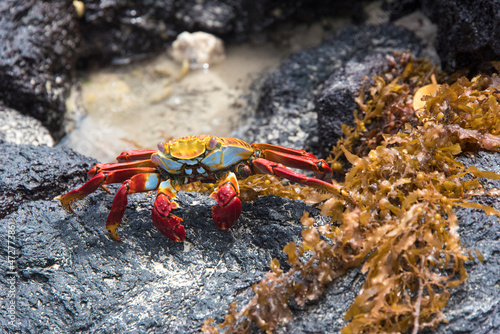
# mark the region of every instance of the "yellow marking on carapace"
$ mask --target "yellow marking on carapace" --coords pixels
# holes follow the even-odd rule
[[[199,156],[205,152],[206,148],[206,143],[210,140],[211,136],[205,135],[198,136],[192,136],[179,138],[168,143],[170,151],[169,151],[172,156],[179,159],[191,159]]]

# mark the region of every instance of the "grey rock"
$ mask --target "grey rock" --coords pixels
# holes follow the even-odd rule
[[[391,21],[393,21],[405,16],[419,9],[420,7],[420,0],[392,0],[394,1],[387,0],[383,0],[381,8],[388,13]]]
[[[73,215],[65,211],[53,197],[80,183],[93,161],[66,150],[56,148],[19,146],[0,144],[2,151],[7,152],[2,165],[2,203],[18,203],[2,209],[3,214],[0,223],[0,252],[5,255],[0,258],[0,297],[7,302],[0,306],[0,331],[28,333],[82,332],[181,333],[198,332],[205,319],[212,317],[221,322],[229,303],[235,300],[249,300],[252,286],[269,268],[269,262],[274,256],[284,263],[287,256],[280,250],[290,241],[298,241],[302,227],[298,221],[305,210],[318,213],[301,202],[270,196],[243,205],[241,218],[235,227],[226,231],[220,230],[213,224],[210,207],[216,202],[206,195],[179,192],[178,199],[181,208],[175,213],[183,218],[187,233],[187,242],[175,243],[158,232],[151,221],[152,195],[136,194],[130,196],[125,220],[118,230],[125,243],[119,244],[109,240],[104,225],[113,197],[101,190],[72,205],[78,214]],[[15,309],[12,322],[8,310],[9,290],[15,295]],[[112,193],[118,187],[110,186]]]
[[[134,58],[143,57],[147,54],[165,49],[183,31],[201,31],[213,34],[229,42],[240,41],[251,38],[253,34],[263,31],[277,23],[288,20],[289,24],[296,24],[300,22],[312,22],[319,17],[326,15],[361,15],[363,9],[357,4],[353,6],[352,1],[345,1],[332,0],[317,2],[304,1],[236,0],[229,1],[211,0],[200,1],[194,0],[179,1],[167,0],[138,1],[114,0],[105,1],[91,0],[85,2],[85,12],[81,21],[82,31],[85,40],[82,55],[85,59],[97,60],[99,62],[111,60],[115,63],[128,63]]]
[[[467,67],[478,68],[482,62],[486,62],[498,60],[500,56],[500,2],[493,0],[472,0],[462,1],[459,6],[455,0],[421,0],[422,10],[438,27],[438,34],[436,44],[436,48],[440,57],[443,68],[451,72]]]
[[[269,260],[273,257],[284,258],[280,250],[289,241],[297,240],[301,227],[297,220],[302,215],[303,203],[276,198],[266,203],[266,210],[262,202],[245,205],[238,226],[228,231],[220,231],[211,221],[210,198],[196,194],[180,194],[179,202],[183,207],[178,213],[184,219],[189,241],[182,243],[172,242],[157,231],[150,219],[152,197],[135,196],[126,212],[127,222],[119,228],[125,243],[121,245],[108,239],[104,225],[111,201],[111,196],[101,192],[89,196],[84,207],[79,207],[77,215],[68,215],[56,201],[40,200],[24,204],[14,213],[0,221],[0,234],[5,235],[9,226],[15,226],[15,237],[9,244],[5,237],[0,244],[2,253],[6,253],[9,247],[15,250],[15,272],[9,276],[4,262],[0,263],[2,271],[0,283],[8,288],[7,277],[14,277],[16,293],[16,317],[14,322],[4,321],[0,325],[5,330],[28,332],[54,332],[75,331],[96,332],[188,333],[197,331],[206,318],[213,317],[220,321],[229,303],[236,299],[249,298],[250,287],[268,268]],[[6,319],[5,309],[0,309],[2,319]]]
[[[5,106],[0,105],[0,141],[22,145],[30,145],[39,146],[44,145],[49,146],[53,146],[54,142],[48,130],[42,125],[40,121],[29,116],[23,114],[13,109],[4,107]]]
[[[441,323],[437,329],[422,331],[422,333],[454,334],[467,333],[500,333],[500,290],[498,289],[500,268],[500,225],[497,216],[487,216],[482,210],[466,208],[455,208],[459,222],[459,232],[463,246],[474,254],[477,249],[484,257],[484,263],[477,259],[466,263],[468,277],[466,281],[453,290],[448,304],[444,311],[444,315],[449,323]],[[459,158],[466,166],[474,165],[480,170],[486,170],[500,173],[500,153],[478,152],[469,156],[464,155]],[[500,203],[497,197],[484,196],[477,198],[477,202],[483,204],[491,206],[500,211]],[[500,188],[500,182],[487,179],[480,179],[482,185],[487,189]]]
[[[75,11],[71,1],[39,1],[35,0],[25,1],[8,0],[0,2],[0,100],[7,106],[38,119],[50,132],[57,141],[65,134],[62,125],[65,108],[65,100],[69,94],[74,66],[77,59],[77,51],[79,40],[78,26]]]
[[[0,223],[0,283],[0,296],[4,302],[0,307],[0,327],[3,332],[39,333],[70,332],[190,333],[198,332],[204,320],[210,317],[221,323],[229,303],[236,300],[242,305],[252,297],[251,287],[269,270],[269,260],[274,257],[284,264],[287,256],[280,250],[290,241],[298,242],[302,227],[298,221],[306,209],[320,221],[317,211],[303,203],[274,196],[263,197],[252,203],[244,203],[241,218],[235,227],[226,231],[219,230],[212,222],[210,208],[215,202],[206,195],[180,192],[178,198],[181,208],[175,213],[183,217],[188,239],[183,243],[172,242],[159,233],[151,222],[152,195],[136,194],[130,196],[125,220],[118,229],[125,243],[119,244],[108,239],[104,225],[113,197],[102,191],[97,191],[73,205],[77,215],[69,214],[51,197],[83,182],[82,177],[93,161],[64,149],[0,144],[2,151],[9,152],[2,166],[2,200],[17,201],[18,205],[3,213]],[[444,310],[448,323],[442,323],[434,333],[491,333],[498,329],[498,307],[500,296],[497,287],[500,262],[499,226],[496,218],[487,216],[480,210],[458,209],[461,239],[467,248],[479,250],[485,256],[485,262],[474,261],[467,264],[468,280],[453,291],[449,304]],[[277,333],[336,333],[346,324],[342,318],[364,282],[364,277],[358,267],[332,282],[322,298],[301,308],[292,304],[294,319],[278,328]],[[484,169],[500,172],[500,154],[478,152],[474,157],[464,157],[464,161]],[[27,188],[32,197],[17,199],[12,189]],[[500,209],[497,199],[479,198],[483,202]],[[484,181],[486,187],[500,187],[500,182]],[[9,305],[14,305],[14,311],[9,313]],[[12,179],[6,186],[5,179]],[[118,186],[111,186],[112,193]]]
[[[343,67],[336,69],[332,75],[325,81],[324,88],[316,95],[315,102],[316,109],[318,116],[318,145],[319,155],[323,156],[327,156],[335,143],[344,136],[342,129],[343,124],[353,125],[354,118],[352,113],[357,107],[355,100],[364,82],[368,88],[373,81],[373,75],[380,73],[387,67],[387,60],[382,53],[374,53],[360,59],[355,58],[345,62]]]
[[[355,107],[354,99],[363,82],[363,77],[379,70],[384,66],[384,55],[410,50],[415,54],[419,54],[420,46],[418,39],[409,30],[391,25],[369,25],[360,27],[350,26],[340,31],[316,48],[301,51],[293,55],[284,62],[277,71],[269,76],[262,86],[256,111],[235,134],[252,142],[264,142],[282,145],[300,149],[305,149],[324,157],[325,148],[331,148],[335,143],[341,123],[352,121],[352,113]]]
[[[0,143],[0,150],[2,154],[2,164],[0,164],[0,219],[17,209],[21,204],[40,199],[51,199],[67,190],[76,184],[82,182],[85,178],[84,170],[88,170],[96,162],[69,149],[56,149],[44,146],[38,146],[18,145],[6,143]]]

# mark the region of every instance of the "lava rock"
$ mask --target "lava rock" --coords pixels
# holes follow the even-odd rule
[[[472,0],[462,1],[458,4],[452,0],[421,0],[422,10],[438,27],[438,34],[436,44],[436,48],[441,60],[441,66],[451,72],[459,70],[465,67],[477,67],[483,62],[498,60],[500,56],[500,2],[493,0]]]
[[[2,164],[0,164],[0,206],[0,219],[17,209],[21,204],[40,199],[51,199],[65,192],[71,187],[85,180],[86,171],[97,161],[85,157],[69,149],[53,148],[45,146],[18,145],[7,143],[0,143],[0,150],[2,154]]]
[[[69,93],[72,80],[72,72],[77,59],[79,39],[80,39],[76,14],[71,1],[42,1],[34,0],[26,1],[6,0],[0,2],[0,98],[7,106],[34,117],[42,122],[57,141],[65,134],[62,125],[65,108],[65,101]]]
[[[85,9],[81,20],[82,32],[85,41],[82,54],[82,63],[92,60],[103,61],[112,61],[116,63],[126,63],[136,58],[165,49],[181,33],[185,31],[193,32],[201,31],[215,35],[227,41],[241,41],[277,23],[287,20],[292,24],[317,21],[319,17],[327,15],[340,15],[358,17],[364,17],[361,5],[347,0],[332,0],[317,2],[300,1],[240,0],[227,1],[213,0],[200,1],[196,0],[175,1],[171,0],[138,1],[114,0],[106,1],[90,0],[85,2]]]
[[[354,120],[353,112],[357,106],[355,99],[358,95],[364,82],[368,88],[373,81],[373,76],[382,72],[388,65],[387,60],[382,53],[374,53],[360,59],[354,58],[345,62],[343,67],[334,70],[332,75],[325,81],[324,88],[319,91],[315,98],[315,109],[318,115],[318,144],[319,156],[327,156],[338,139],[343,138],[342,125],[345,124],[352,125]]]
[[[183,218],[188,238],[184,243],[172,242],[157,231],[150,219],[154,194],[130,194],[125,219],[119,228],[124,244],[115,243],[108,238],[104,225],[112,202],[112,196],[100,190],[73,204],[76,215],[67,213],[53,197],[78,183],[93,161],[66,150],[47,147],[35,147],[0,144],[0,150],[8,152],[3,161],[1,192],[4,200],[15,201],[16,191],[28,187],[36,197],[18,199],[18,204],[0,219],[0,252],[5,255],[0,259],[0,297],[5,301],[0,307],[0,327],[2,332],[90,332],[193,333],[199,331],[205,319],[212,318],[221,323],[229,304],[236,300],[241,306],[253,297],[251,286],[260,280],[269,269],[269,259],[276,258],[283,264],[287,258],[281,249],[290,241],[298,242],[303,226],[298,222],[304,211],[309,211],[319,222],[318,210],[308,207],[302,202],[271,196],[260,198],[252,203],[243,203],[242,215],[236,226],[224,232],[213,225],[210,207],[216,202],[207,195],[179,192],[176,214]],[[500,262],[499,228],[495,218],[487,216],[480,210],[460,209],[458,213],[463,244],[467,247],[480,250],[486,262],[472,261],[467,264],[469,280],[452,291],[450,302],[443,312],[450,323],[443,323],[437,328],[437,333],[462,333],[464,328],[485,333],[498,331],[498,308],[500,297],[497,285]],[[321,299],[307,303],[303,308],[292,304],[293,319],[278,329],[277,333],[304,333],[314,331],[337,333],[346,324],[342,319],[365,280],[359,267],[333,281]],[[479,152],[474,156],[463,157],[464,163],[499,172],[500,154]],[[488,196],[478,200],[499,209],[500,204]],[[485,181],[485,188],[500,187],[500,181]],[[11,179],[6,188],[4,179]],[[118,187],[111,185],[112,194]]]
[[[402,52],[409,50],[417,56],[421,48],[420,42],[413,33],[403,28],[390,25],[368,25],[360,27],[349,26],[328,39],[319,47],[298,52],[286,60],[275,73],[271,74],[262,85],[260,98],[255,116],[250,118],[246,123],[235,135],[246,139],[250,142],[267,142],[310,151],[324,157],[326,152],[334,145],[341,132],[339,132],[342,123],[352,123],[355,106],[354,98],[362,85],[364,76],[368,76],[381,70],[386,64],[384,57],[395,52]]]
[[[391,21],[393,21],[410,14],[417,10],[421,8],[420,0],[383,0],[381,8],[388,13]]]
[[[477,249],[482,255],[485,261],[475,260],[468,261],[465,266],[468,276],[466,281],[451,291],[451,295],[448,304],[444,310],[444,316],[448,323],[441,323],[437,329],[421,331],[424,333],[452,334],[469,333],[500,333],[500,290],[498,289],[500,268],[500,225],[496,216],[487,216],[482,210],[467,208],[455,208],[459,224],[458,232],[463,246],[474,254]],[[473,155],[462,155],[459,159],[466,167],[475,166],[480,170],[493,171],[500,175],[500,153],[478,152]],[[490,206],[500,211],[500,203],[497,197],[482,196],[475,199],[478,203]],[[500,189],[500,182],[482,178],[481,183],[485,189]]]
[[[15,237],[9,241],[4,238],[0,243],[1,252],[6,254],[9,248],[15,250],[15,268],[10,275],[5,262],[1,263],[0,285],[8,289],[8,279],[15,280],[16,300],[16,321],[1,323],[3,330],[29,332],[100,331],[106,333],[136,331],[144,333],[184,333],[197,332],[205,319],[212,317],[221,322],[230,302],[249,298],[252,286],[268,269],[269,259],[285,257],[281,249],[290,241],[296,241],[302,227],[298,221],[305,207],[304,203],[278,198],[269,202],[244,205],[242,217],[236,227],[227,231],[218,230],[211,220],[210,205],[214,204],[209,197],[198,194],[180,194],[179,199],[182,208],[179,212],[187,229],[188,241],[176,244],[159,233],[151,221],[150,214],[153,198],[145,196],[131,196],[131,202],[126,212],[126,221],[119,230],[125,242],[119,245],[108,238],[104,225],[112,198],[102,191],[91,195],[77,206],[77,215],[70,215],[55,201],[38,200],[21,205],[18,210],[0,221],[0,233],[6,236],[8,228],[15,229]],[[260,211],[265,205],[269,211],[279,212],[279,221]],[[271,240],[263,245],[260,240],[264,237]],[[7,319],[5,309],[0,309],[3,318]],[[255,216],[264,216],[266,220],[258,220]],[[284,205],[289,211],[281,210]],[[296,221],[291,224],[285,220]]]
[[[85,59],[94,59],[100,61],[113,61],[117,63],[125,63],[136,57],[164,49],[183,31],[195,32],[200,31],[213,34],[226,40],[239,41],[246,39],[252,33],[260,31],[274,23],[288,18],[305,4],[298,2],[261,0],[257,1],[240,0],[234,1],[220,1],[216,0],[198,1],[194,0],[182,1],[140,1],[132,2],[120,0],[103,1],[95,0],[85,1],[85,11],[81,21],[85,43],[82,55]]]
[[[43,145],[48,146],[53,146],[54,142],[52,137],[46,128],[42,125],[40,121],[21,113],[16,110],[0,105],[0,141],[12,143],[20,145],[30,145],[39,146]]]
[[[236,226],[226,231],[218,229],[212,221],[211,207],[216,202],[207,195],[179,192],[178,199],[181,208],[175,213],[183,218],[187,233],[187,240],[183,243],[173,242],[158,232],[151,220],[151,212],[154,194],[130,194],[126,217],[118,230],[125,243],[121,244],[109,240],[104,224],[114,197],[103,191],[97,191],[72,205],[77,215],[66,212],[54,197],[79,183],[94,161],[67,150],[45,147],[35,147],[1,144],[0,149],[7,154],[3,157],[1,170],[2,218],[0,222],[0,252],[5,255],[0,258],[0,296],[5,302],[0,307],[0,332],[96,332],[187,333],[198,332],[205,319],[211,317],[221,322],[229,304],[236,300],[245,301],[252,297],[251,286],[269,270],[269,261],[276,257],[284,264],[287,257],[282,248],[290,241],[298,242],[302,228],[299,220],[305,209],[316,216],[319,210],[308,207],[302,202],[271,196],[259,199],[252,203],[243,203],[242,214]],[[15,309],[12,322],[9,317],[9,292],[14,296]],[[111,193],[118,187],[110,185]]]

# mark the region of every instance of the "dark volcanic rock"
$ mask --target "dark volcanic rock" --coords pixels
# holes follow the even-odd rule
[[[361,59],[355,57],[345,62],[343,67],[334,70],[332,75],[325,81],[324,88],[316,95],[315,102],[316,109],[318,116],[318,148],[320,156],[328,156],[329,152],[338,139],[343,137],[342,126],[344,124],[352,125],[354,119],[353,112],[357,106],[355,99],[358,95],[363,83],[366,82],[368,87],[372,81],[372,77],[382,71],[387,65],[387,60],[382,53],[374,53]]]
[[[187,242],[174,243],[158,232],[150,219],[153,195],[135,194],[130,196],[125,220],[118,230],[125,243],[119,245],[108,238],[104,226],[113,198],[101,190],[74,204],[77,215],[68,214],[53,197],[49,190],[41,190],[45,197],[23,202],[0,220],[0,253],[0,296],[4,302],[0,308],[0,327],[2,332],[94,332],[189,333],[198,332],[205,319],[212,317],[221,323],[229,303],[238,300],[241,305],[252,297],[251,287],[268,269],[269,260],[275,256],[284,264],[287,256],[280,250],[290,241],[298,241],[302,227],[298,221],[305,210],[317,215],[317,210],[307,207],[304,203],[269,195],[251,203],[244,203],[241,218],[235,227],[226,231],[219,230],[212,222],[210,208],[215,202],[206,195],[180,192],[178,198],[181,208],[175,213],[183,218],[187,233]],[[464,245],[470,249],[477,249],[485,256],[485,262],[472,261],[467,264],[469,280],[452,291],[450,302],[445,309],[445,316],[451,323],[441,324],[436,333],[490,333],[498,330],[498,307],[500,296],[497,286],[500,261],[499,227],[496,218],[485,216],[481,210],[460,209],[458,213],[460,218],[460,231]],[[294,318],[279,329],[277,333],[337,333],[345,324],[343,318],[365,280],[359,267],[332,282],[323,297],[300,308],[292,305]],[[75,181],[75,174],[83,175],[93,161],[75,155],[72,168],[59,168],[53,166],[69,166],[63,159],[69,152],[45,147],[37,158],[43,178],[59,178],[59,182],[49,184],[61,191]],[[499,171],[500,154],[479,153],[474,157],[465,157],[466,163],[473,163],[482,169]],[[11,154],[2,163],[10,168],[21,163],[29,165],[26,156],[35,158],[34,148],[25,147],[19,154],[23,159]],[[40,181],[35,170],[26,174],[18,188]],[[500,204],[489,198],[481,198],[482,202],[500,208]],[[488,181],[487,187],[500,187],[499,182]],[[4,143],[1,150],[10,150]],[[9,312],[11,304],[15,311]]]
[[[171,0],[136,1],[116,0],[105,1],[91,0],[85,2],[85,11],[81,22],[85,43],[83,57],[108,61],[114,59],[115,62],[127,62],[133,57],[165,49],[178,34],[184,31],[202,31],[214,34],[228,41],[241,41],[247,39],[254,33],[262,31],[276,23],[289,19],[293,25],[299,22],[312,22],[323,15],[346,15],[363,16],[362,7],[349,1],[332,0],[317,2],[302,1],[238,0],[229,1],[211,0],[200,1],[196,0],[175,1]]]
[[[6,0],[0,2],[0,98],[6,105],[38,119],[47,127],[56,140],[61,138],[64,133],[62,126],[63,116],[65,109],[65,100],[69,93],[72,71],[77,58],[77,48],[79,41],[79,31],[74,8],[71,1],[39,1],[35,0],[25,1]]]
[[[125,243],[119,244],[108,239],[104,224],[113,197],[99,191],[84,200],[85,207],[77,209],[78,215],[70,215],[63,210],[58,202],[41,200],[21,205],[17,211],[0,221],[0,233],[5,236],[9,227],[15,230],[15,238],[8,244],[5,237],[0,244],[1,253],[6,254],[8,246],[15,250],[15,273],[9,275],[3,256],[1,265],[0,283],[8,288],[7,278],[14,277],[16,293],[16,317],[14,322],[1,322],[4,333],[7,329],[25,332],[100,331],[106,333],[126,332],[159,333],[184,333],[197,332],[205,319],[211,316],[221,321],[229,303],[236,299],[249,298],[250,287],[268,268],[271,257],[285,258],[280,249],[300,235],[301,225],[297,222],[305,208],[304,204],[276,197],[244,206],[242,216],[237,226],[227,232],[217,229],[211,220],[211,198],[197,194],[180,194],[179,201],[183,208],[178,214],[184,219],[189,242],[174,243],[159,233],[151,222],[152,196],[134,195],[126,212],[127,221],[119,229]],[[6,309],[0,309],[2,319],[6,319]]]
[[[175,9],[175,1],[139,1],[135,2],[115,0],[110,1],[91,0],[85,2],[85,11],[80,23],[84,40],[82,47],[82,57],[95,59],[99,62],[107,62],[114,58],[126,58],[156,51],[167,46],[167,42],[171,42],[179,32],[175,27],[174,19]]]
[[[100,190],[74,204],[77,215],[68,214],[53,197],[64,192],[86,173],[93,162],[69,151],[45,147],[17,146],[2,144],[1,150],[8,153],[2,159],[1,184],[3,218],[0,222],[0,253],[0,270],[1,298],[6,301],[0,308],[0,332],[98,332],[184,333],[197,332],[205,319],[211,316],[221,322],[230,301],[249,299],[251,287],[268,269],[269,260],[274,257],[285,263],[286,255],[280,250],[290,241],[297,241],[303,226],[298,222],[305,209],[317,213],[302,202],[271,196],[259,199],[253,203],[243,203],[243,211],[237,226],[227,231],[220,230],[213,224],[210,207],[216,202],[206,195],[181,192],[177,198],[181,207],[176,214],[183,218],[187,233],[187,241],[183,243],[172,242],[157,231],[151,220],[152,196],[136,194],[130,196],[125,220],[118,230],[125,243],[119,245],[108,238],[104,226],[113,197]],[[10,321],[8,307],[11,300],[15,301],[14,319]],[[14,295],[15,299],[9,299],[9,293]]]
[[[441,323],[437,329],[424,331],[427,333],[450,334],[473,333],[500,333],[500,291],[499,287],[500,259],[500,224],[497,216],[488,216],[481,210],[465,208],[455,208],[459,222],[459,232],[463,246],[474,254],[477,249],[484,257],[484,263],[478,260],[470,261],[465,265],[469,276],[466,281],[453,290],[448,304],[444,311],[444,315],[449,323]],[[500,153],[479,152],[473,155],[459,157],[465,166],[475,165],[480,170],[489,170],[500,174]],[[497,197],[484,197],[477,198],[477,202],[491,206],[500,211],[500,203]],[[487,179],[480,179],[485,189],[500,188],[500,181],[494,181]]]
[[[85,2],[85,13],[82,19],[82,31],[86,41],[83,56],[103,60],[128,61],[128,57],[149,53],[163,49],[183,31],[202,31],[214,34],[226,40],[242,40],[248,37],[251,33],[259,31],[269,26],[273,23],[287,18],[301,6],[301,2],[259,0],[255,1],[242,0],[232,1],[220,1],[216,0],[198,1],[193,0],[183,1],[138,1],[134,2],[118,0],[106,1],[92,0]]]
[[[318,145],[329,150],[339,135],[338,130],[342,123],[350,123],[355,106],[354,99],[363,82],[363,77],[381,70],[385,64],[384,57],[396,51],[401,52],[409,50],[418,56],[421,46],[416,37],[406,29],[390,25],[370,25],[359,27],[350,26],[340,31],[316,48],[298,52],[285,61],[278,71],[269,76],[263,85],[256,115],[236,134],[253,142],[265,142],[309,150],[318,153]]]
[[[500,2],[495,0],[470,0],[458,2],[451,0],[421,0],[423,12],[438,26],[438,34],[436,44],[436,48],[441,59],[442,67],[450,71],[455,71],[469,66],[476,67],[482,62],[498,60],[500,56]]]
[[[51,199],[69,189],[69,187],[85,180],[86,171],[96,162],[69,149],[56,149],[44,146],[17,145],[5,143],[0,143],[0,149],[2,156],[0,167],[0,219],[19,208],[21,204],[39,199]]]

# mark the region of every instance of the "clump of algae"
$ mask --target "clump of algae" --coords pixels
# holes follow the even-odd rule
[[[331,196],[309,186],[301,186],[294,184],[284,183],[282,179],[273,175],[257,174],[249,177],[243,180],[238,180],[240,191],[240,199],[244,201],[253,201],[260,197],[268,195],[273,195],[298,200],[302,200],[309,204],[318,204]],[[180,190],[193,192],[210,193],[215,189],[216,185],[212,183],[203,183],[198,181],[180,186]]]
[[[390,57],[391,70],[377,77],[366,102],[362,93],[358,99],[359,109],[355,114],[355,127],[345,127],[346,138],[333,149],[331,161],[336,162],[343,156],[352,166],[346,175],[343,186],[357,202],[357,207],[347,207],[336,198],[328,199],[322,207],[322,213],[331,217],[331,224],[316,227],[312,218],[305,214],[301,221],[305,227],[300,244],[290,243],[284,248],[290,269],[285,273],[275,258],[270,263],[271,272],[252,288],[256,296],[238,310],[236,303],[232,303],[222,324],[214,327],[212,318],[206,321],[203,330],[208,333],[248,332],[253,324],[268,333],[293,316],[287,304],[293,299],[300,305],[319,298],[329,283],[350,268],[362,265],[362,272],[366,274],[366,282],[344,317],[347,322],[341,333],[390,333],[411,331],[415,333],[426,327],[434,327],[444,320],[442,310],[446,305],[452,289],[462,283],[467,276],[464,266],[470,255],[461,245],[454,206],[482,209],[488,214],[500,216],[500,212],[488,206],[470,201],[476,195],[494,195],[498,192],[484,190],[479,182],[480,177],[500,180],[500,175],[471,166],[467,168],[455,158],[464,151],[480,149],[500,151],[500,130],[500,77],[480,75],[470,80],[461,78],[451,83],[437,86],[435,94],[426,98],[423,108],[414,111],[412,98],[420,87],[429,84],[432,74],[440,76],[429,62],[412,58],[404,54]]]

